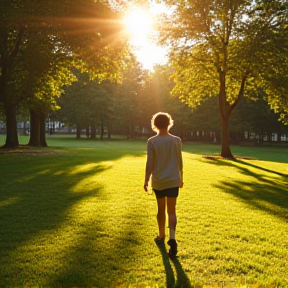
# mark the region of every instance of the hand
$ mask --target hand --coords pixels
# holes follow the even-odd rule
[[[146,192],[148,191],[148,182],[145,182],[144,185],[144,187],[143,187]]]
[[[183,188],[184,182],[180,181],[179,186],[179,188]]]

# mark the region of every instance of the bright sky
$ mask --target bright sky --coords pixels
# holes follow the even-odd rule
[[[152,70],[154,65],[164,63],[166,62],[166,55],[167,51],[165,48],[158,46],[153,42],[151,38],[154,32],[153,27],[153,22],[156,16],[163,11],[163,5],[155,4],[151,5],[149,10],[145,10],[144,8],[140,7],[131,7],[124,18],[124,22],[130,35],[130,42],[133,47],[136,56],[138,60],[143,66],[145,69]]]

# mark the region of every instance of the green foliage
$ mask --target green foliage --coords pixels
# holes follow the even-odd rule
[[[195,0],[191,1],[164,1],[174,12],[162,18],[160,33],[162,37],[161,42],[169,44],[172,48],[171,59],[175,68],[174,76],[175,86],[172,93],[193,108],[200,104],[207,97],[217,96],[221,122],[221,155],[227,157],[233,157],[229,145],[229,123],[231,115],[243,97],[254,98],[259,89],[263,88],[268,96],[269,102],[276,112],[280,112],[278,108],[280,103],[285,106],[280,110],[286,113],[286,97],[288,89],[286,80],[287,70],[287,23],[288,4],[280,0],[268,1],[258,1],[254,2],[243,0],[216,1],[212,0]],[[282,84],[275,87],[277,82]]]
[[[280,5],[281,1],[270,1],[274,4],[265,6],[260,0],[258,4],[264,9],[260,12],[251,1],[244,1],[179,1],[174,7],[173,20],[168,18],[165,28],[162,32],[164,36],[174,48],[171,59],[175,61],[175,72],[174,79],[176,83],[173,93],[193,107],[201,103],[203,98],[219,95],[219,74],[221,70],[226,76],[225,90],[227,102],[233,103],[237,100],[240,87],[243,77],[247,77],[245,96],[252,97],[256,88],[271,84],[281,93],[281,86],[275,84],[276,78],[284,84],[287,73],[287,61],[283,61],[287,56],[287,32],[283,23],[287,15],[287,4]],[[274,92],[267,90],[271,98],[276,97]],[[284,91],[288,87],[282,87]],[[269,82],[263,83],[264,79]],[[171,27],[171,20],[174,26]]]
[[[146,98],[147,94],[147,90],[144,89],[150,84],[147,82],[146,73],[142,69],[140,65],[136,60],[132,58],[131,61],[127,67],[123,72],[122,81],[117,85],[116,92],[114,96],[116,101],[115,103],[117,108],[115,112],[119,121],[117,125],[121,132],[121,126],[126,133],[127,137],[131,138],[135,138],[136,131],[141,131],[143,126],[144,110],[148,103]]]
[[[97,82],[98,79],[91,80],[88,74],[84,73],[77,75],[78,81],[71,86],[66,88],[58,103],[62,107],[59,116],[61,120],[66,123],[81,125],[82,127],[91,126],[94,118],[98,120],[95,124],[100,125],[99,119],[104,120],[104,125],[110,132],[115,133],[125,134],[130,138],[134,138],[141,135],[145,127],[147,132],[152,133],[150,123],[152,115],[160,111],[165,111],[171,113],[176,123],[173,129],[174,132],[185,137],[191,127],[189,116],[193,113],[187,106],[178,99],[170,97],[170,92],[173,86],[173,82],[168,79],[169,72],[167,67],[158,67],[154,73],[150,73],[142,70],[140,64],[132,60],[127,69],[123,71],[121,82],[115,83],[108,81]]]
[[[0,31],[0,102],[3,102],[6,115],[12,115],[5,120],[13,126],[15,122],[15,106],[19,108],[22,105],[40,113],[46,114],[58,108],[55,99],[60,96],[64,85],[70,85],[75,79],[70,69],[75,66],[81,66],[90,71],[91,75],[103,79],[116,79],[119,75],[123,57],[126,53],[125,41],[119,36],[122,26],[118,24],[119,14],[111,10],[108,1],[83,0],[79,1],[72,0],[64,1],[31,1],[25,3],[12,1],[2,1],[0,15],[2,20]],[[15,146],[17,135],[10,134],[16,129],[9,129],[7,137],[12,139]]]
[[[87,73],[79,73],[79,71],[76,73],[78,80],[69,87],[66,87],[65,92],[60,99],[59,103],[61,110],[59,115],[63,121],[69,124],[75,124],[84,127],[94,125],[100,121],[101,115],[105,114],[107,117],[107,110],[110,104],[111,104],[109,100],[110,96],[109,91],[105,86],[113,86],[113,83],[106,82],[99,83],[96,79],[92,81]]]
[[[235,112],[231,119],[231,131],[236,131],[241,132],[242,136],[244,131],[248,131],[253,132],[261,136],[265,135],[270,137],[273,132],[280,132],[279,127],[282,126],[283,128],[283,124],[278,122],[279,115],[274,112],[269,106],[266,100],[262,98],[255,100],[245,99],[240,103],[238,108]]]

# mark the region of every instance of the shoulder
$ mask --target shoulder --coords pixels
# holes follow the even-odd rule
[[[156,135],[152,137],[150,137],[147,141],[147,145],[153,145],[157,140],[157,135]]]
[[[181,142],[181,138],[172,134],[169,134],[169,135],[171,138],[172,139],[177,142]]]
[[[147,142],[151,142],[155,141],[155,140],[157,137],[157,135],[150,137],[147,141]]]

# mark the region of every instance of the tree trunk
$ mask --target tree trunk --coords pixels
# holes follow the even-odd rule
[[[87,124],[86,129],[86,137],[89,138],[90,136],[90,128]]]
[[[80,125],[77,125],[76,128],[76,139],[80,139],[81,137],[81,129],[82,129]]]
[[[103,139],[104,137],[104,124],[102,119],[101,124],[101,129],[100,127],[101,131],[100,134],[100,138]]]
[[[22,42],[22,36],[25,28],[21,28],[14,39],[14,42],[12,43],[8,40],[10,36],[8,32],[4,32],[4,38],[2,38],[1,49],[3,53],[1,53],[1,62],[0,85],[0,101],[4,103],[4,107],[6,119],[6,140],[5,144],[3,148],[17,148],[19,145],[17,129],[16,107],[13,103],[9,103],[9,98],[6,93],[7,93],[7,84],[10,79],[11,73],[11,68],[14,63]],[[6,53],[7,50],[10,53]]]
[[[40,117],[38,113],[31,109],[30,110],[30,137],[28,145],[31,146],[36,147],[40,147]]]
[[[9,98],[6,93],[7,93],[7,86],[10,79],[11,73],[11,68],[15,61],[21,45],[22,41],[22,36],[24,32],[24,28],[22,28],[17,31],[17,35],[15,35],[13,43],[10,42],[11,36],[4,28],[4,32],[1,45],[1,50],[5,53],[1,53],[1,62],[0,85],[0,101],[4,103],[4,107],[6,119],[6,140],[5,144],[3,148],[17,148],[19,145],[17,129],[16,106],[9,102]]]
[[[226,100],[226,76],[225,72],[221,71],[219,74],[220,83],[219,98],[218,102],[220,115],[221,117],[221,156],[227,158],[233,158],[233,156],[230,149],[229,128],[229,121],[232,110],[228,108],[228,104]]]
[[[48,146],[46,140],[46,132],[45,134],[46,128],[45,122],[46,118],[46,115],[43,113],[42,112],[39,116],[40,124],[40,144],[42,147],[46,147]]]
[[[4,110],[5,108],[6,124],[6,140],[5,144],[3,148],[9,148],[13,149],[18,147],[19,145],[17,129],[16,109],[16,107],[12,104],[8,104],[7,106],[6,104]]]
[[[221,114],[221,156],[227,158],[233,158],[233,156],[230,147],[229,127],[229,118],[225,117],[224,118]]]
[[[96,139],[96,126],[94,122],[91,127],[91,139]]]

